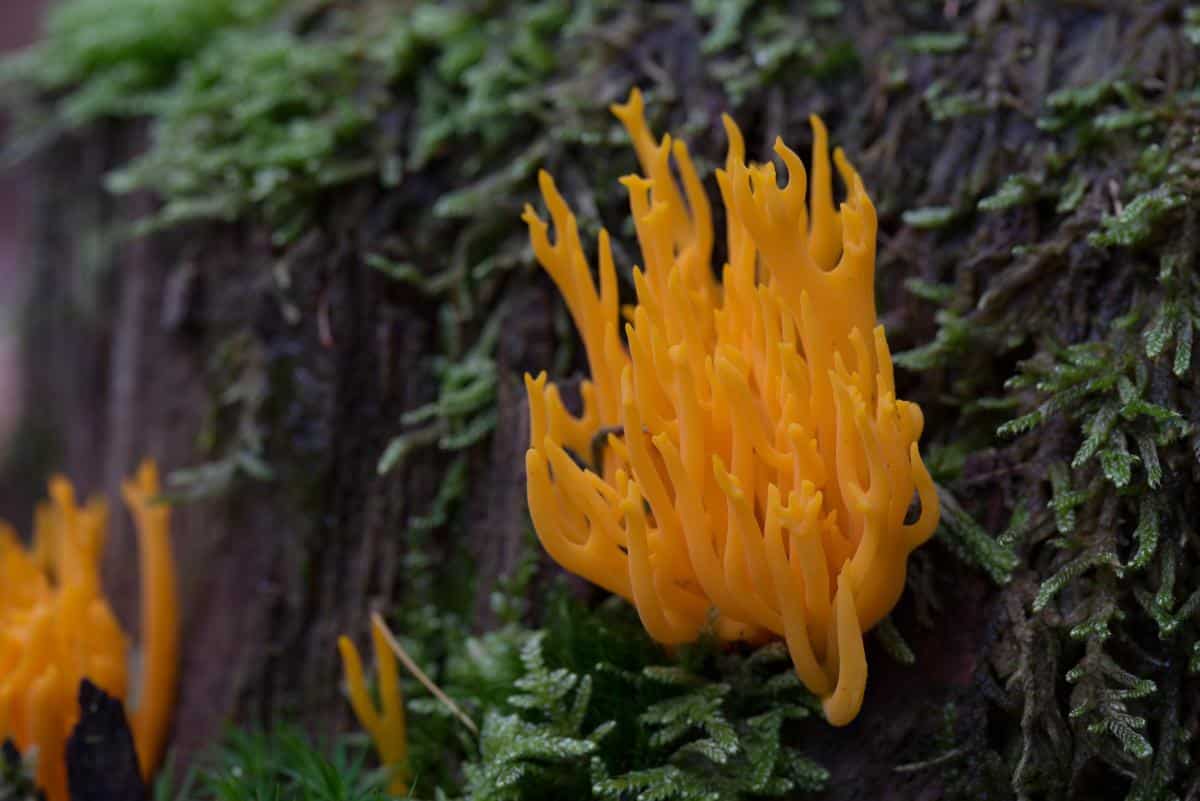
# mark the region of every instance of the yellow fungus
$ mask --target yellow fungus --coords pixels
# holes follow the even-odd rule
[[[345,635],[339,638],[338,643],[349,700],[359,722],[372,738],[381,762],[390,772],[388,791],[395,796],[408,794],[410,778],[404,701],[400,687],[396,656],[388,642],[388,634],[381,620],[375,619],[372,626],[372,639],[377,675],[380,704],[378,709],[370,698],[360,655],[354,644]]]
[[[68,797],[64,745],[79,717],[77,698],[80,683],[85,677],[111,696],[125,701],[127,695],[129,644],[104,595],[99,572],[107,530],[107,507],[97,498],[80,507],[70,482],[57,476],[50,481],[50,501],[36,509],[33,547],[26,551],[11,528],[0,523],[0,740],[11,739],[22,753],[37,752],[37,781],[49,801],[65,801]],[[130,717],[142,775],[148,778],[162,757],[176,686],[179,636],[174,565],[169,538],[169,507],[155,501],[160,492],[156,466],[148,460],[122,489],[137,528],[142,579],[141,610],[144,650],[137,706]]]
[[[632,269],[637,305],[619,311],[614,261],[607,231],[599,234],[598,282],[594,282],[573,215],[546,171],[538,180],[555,231],[527,205],[523,215],[537,260],[557,284],[584,344],[592,375],[582,386],[583,413],[573,416],[545,375],[526,376],[532,438],[526,457],[529,508],[541,543],[561,566],[633,602],[650,636],[663,643],[692,642],[709,623],[726,640],[784,637],[801,680],[820,697],[829,722],[844,726],[860,711],[867,673],[862,636],[891,610],[902,592],[908,554],[932,534],[940,514],[934,487],[917,450],[924,419],[917,405],[895,398],[891,355],[874,304],[876,213],[859,176],[839,148],[829,160],[827,129],[813,116],[812,187],[800,158],[777,139],[773,149],[788,170],[781,188],[774,164],[746,164],[742,134],[729,116],[723,119],[729,142],[726,164],[716,175],[725,210],[727,258],[715,280],[712,211],[685,145],[665,135],[657,145],[645,123],[642,97],[637,90],[611,110],[628,130],[645,176],[623,177],[644,263]],[[846,200],[834,208],[833,169],[845,184]],[[921,506],[915,522],[904,522],[914,496]]]

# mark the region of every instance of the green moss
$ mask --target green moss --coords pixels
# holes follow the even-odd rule
[[[278,387],[272,387],[272,381],[279,382],[270,366],[262,343],[244,329],[231,335],[215,347],[209,358],[206,372],[210,385],[210,405],[202,422],[196,444],[198,455],[205,461],[194,467],[172,471],[168,479],[169,496],[176,502],[187,502],[224,494],[241,481],[249,479],[262,481],[274,478],[274,471],[266,461],[267,439],[270,433],[268,406]]]
[[[199,762],[187,775],[176,778],[168,768],[157,780],[154,791],[156,801],[348,801],[381,801],[393,797],[384,792],[384,776],[366,768],[367,746],[360,740],[317,745],[301,732],[286,727],[267,732],[231,730],[221,746]]]
[[[828,79],[853,72],[860,67],[860,59],[852,40],[837,22],[844,14],[844,5],[836,0],[823,0],[807,3],[797,12],[782,3],[719,2],[712,0],[692,0],[691,6],[697,18],[706,24],[707,31],[700,44],[700,50],[708,59],[703,67],[711,78],[718,82],[735,106],[740,106],[785,75],[808,75]]]
[[[1191,358],[1197,293],[1191,270],[1195,260],[1198,145],[1187,121],[1195,112],[1195,64],[1174,93],[1149,93],[1136,65],[1127,63],[1099,78],[1047,92],[1038,119],[1039,135],[1020,153],[1020,172],[999,172],[996,158],[986,163],[975,215],[965,215],[931,236],[955,237],[969,224],[973,249],[986,251],[1015,230],[1029,232],[1019,246],[989,261],[984,284],[972,288],[973,272],[958,270],[956,291],[927,296],[940,306],[935,342],[896,359],[912,369],[957,371],[968,366],[980,351],[1002,354],[1016,346],[1027,350],[991,406],[1019,412],[998,427],[1014,462],[1056,455],[1022,482],[1017,507],[1037,497],[1033,520],[998,537],[1020,557],[1013,570],[1033,592],[1013,591],[1055,638],[1054,648],[1027,652],[1008,676],[1049,686],[1026,685],[1021,757],[1012,778],[1015,790],[1051,788],[1051,797],[1085,778],[1079,770],[1061,785],[1062,749],[1047,740],[1064,727],[1075,736],[1065,758],[1077,767],[1094,760],[1115,774],[1133,777],[1129,798],[1170,798],[1183,773],[1177,744],[1186,737],[1177,696],[1167,691],[1200,635],[1193,615],[1200,602],[1200,573],[1182,567],[1191,547],[1165,533],[1178,530],[1195,443]],[[979,92],[984,76],[966,66],[938,95]],[[966,405],[979,383],[952,383],[951,403]],[[951,502],[943,521],[949,529],[973,529]],[[1174,22],[1158,29],[1159,41],[1186,35]],[[1052,688],[1061,676],[1070,699],[1061,709]],[[972,540],[980,554],[991,539],[979,529]],[[1076,304],[1079,293],[1089,293],[1086,308]],[[974,562],[996,563],[975,553]]]
[[[374,115],[368,101],[358,97],[357,73],[362,66],[353,41],[303,41],[289,32],[229,31],[215,40],[187,65],[172,91],[160,97],[151,150],[111,175],[108,187],[119,194],[149,188],[165,200],[163,208],[146,223],[153,228],[199,219],[235,220],[253,210],[260,212],[282,241],[296,237],[308,222],[314,197],[325,188],[374,171],[375,163],[363,149],[362,134]]]
[[[1116,214],[1103,216],[1100,229],[1089,235],[1088,243],[1102,248],[1112,246],[1131,247],[1147,243],[1170,212],[1184,205],[1190,197],[1187,193],[1167,187],[1160,187],[1137,195]]]
[[[1031,203],[1037,198],[1039,183],[1023,175],[1014,175],[1006,179],[996,192],[978,201],[977,208],[981,211],[997,211]]]
[[[940,33],[923,33],[901,39],[901,44],[908,49],[916,53],[939,54],[953,53],[964,49],[970,41],[969,37],[963,32],[956,31]]]
[[[221,31],[265,18],[277,4],[276,0],[71,0],[53,5],[46,19],[44,37],[36,46],[0,64],[0,87],[10,92],[55,93],[58,97],[50,123],[26,116],[24,134],[37,139],[62,128],[74,128],[101,117],[152,114],[157,107],[158,93],[170,85],[182,65],[204,49]]]
[[[505,309],[501,307],[494,310],[469,351],[464,354],[455,353],[457,332],[453,320],[446,320],[442,343],[443,355],[434,357],[432,368],[439,381],[437,400],[403,414],[400,422],[410,429],[391,440],[379,460],[378,473],[387,473],[403,461],[414,448],[435,443],[442,450],[449,452],[462,451],[478,443],[494,429],[497,419],[495,399],[497,369],[493,355]]]
[[[955,220],[957,213],[954,208],[946,206],[935,206],[906,210],[903,215],[903,222],[912,227],[922,229],[935,229],[948,226]]]
[[[444,708],[413,685],[409,708],[416,775],[442,778],[434,784],[449,795],[483,799],[722,799],[789,797],[823,787],[829,775],[787,742],[788,722],[812,715],[816,703],[800,686],[783,646],[778,643],[748,654],[720,654],[708,643],[685,649],[673,660],[648,639],[626,605],[611,603],[591,612],[558,593],[550,603],[547,625],[538,631],[512,623],[481,637],[442,636],[450,644],[436,673],[443,688],[481,724],[479,738],[469,737]],[[463,761],[461,786],[446,769],[447,757],[456,752]],[[433,794],[428,783],[421,795]]]

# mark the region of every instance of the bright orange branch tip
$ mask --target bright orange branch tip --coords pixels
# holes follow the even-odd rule
[[[49,801],[66,801],[68,794],[64,755],[66,741],[80,716],[76,698],[81,680],[87,678],[110,695],[125,701],[128,687],[128,642],[100,587],[100,567],[107,531],[107,506],[100,498],[78,507],[73,488],[64,477],[50,480],[50,501],[36,509],[33,548],[26,551],[11,528],[0,523],[0,740],[11,738],[22,753],[38,752],[37,782]],[[132,711],[131,724],[142,773],[148,778],[162,757],[176,687],[179,633],[174,565],[169,538],[169,507],[155,501],[161,490],[155,465],[147,460],[122,490],[137,527],[142,580],[141,599],[144,654],[137,709]]]
[[[618,334],[618,289],[609,235],[600,232],[596,286],[571,212],[546,171],[538,179],[556,234],[528,205],[524,213],[535,256],[560,289],[583,341],[592,376],[582,384],[583,414],[571,415],[545,374],[526,378],[531,418],[531,446],[526,455],[529,507],[541,543],[561,566],[633,602],[650,636],[666,644],[694,641],[709,621],[725,640],[784,637],[801,681],[822,699],[827,720],[838,726],[850,722],[860,710],[867,674],[862,635],[889,612],[903,592],[907,555],[933,533],[939,512],[935,488],[917,450],[924,419],[918,406],[895,398],[891,355],[874,303],[876,213],[860,178],[839,148],[830,162],[825,126],[813,115],[812,192],[801,159],[777,138],[774,150],[787,169],[788,182],[780,188],[774,163],[747,165],[742,135],[728,115],[723,120],[729,142],[725,168],[716,175],[726,214],[726,260],[718,283],[711,262],[715,237],[709,201],[683,143],[666,135],[656,144],[645,123],[642,96],[637,90],[613,111],[629,132],[645,175],[624,177],[644,264],[632,270],[638,304],[625,312],[624,339]],[[846,187],[846,199],[835,209],[832,180],[834,166]],[[921,505],[916,522],[904,523],[914,496]],[[598,464],[590,461],[597,436],[602,444]]]

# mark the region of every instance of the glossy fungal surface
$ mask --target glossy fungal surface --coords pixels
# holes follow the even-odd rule
[[[532,438],[526,457],[529,508],[541,543],[560,565],[633,603],[652,638],[667,644],[693,641],[707,625],[725,640],[785,639],[800,679],[820,697],[829,722],[844,726],[860,711],[867,673],[862,636],[891,610],[903,590],[908,554],[933,533],[939,513],[935,488],[917,450],[924,419],[918,406],[896,398],[890,352],[874,301],[876,215],[861,178],[839,149],[830,160],[825,126],[814,116],[811,173],[780,139],[773,148],[788,172],[782,187],[774,164],[747,164],[742,134],[731,118],[724,118],[729,144],[724,168],[716,174],[725,212],[725,261],[715,270],[713,210],[684,144],[667,136],[656,142],[645,124],[642,96],[635,89],[626,103],[612,107],[631,137],[644,174],[624,177],[643,262],[632,272],[637,304],[620,309],[615,265],[608,233],[600,232],[594,281],[575,218],[547,172],[538,176],[551,223],[525,208],[535,257],[560,289],[584,345],[592,376],[582,384],[583,414],[573,416],[546,375],[526,376]],[[845,200],[834,206],[834,169],[845,186]],[[920,512],[906,523],[913,502]]]

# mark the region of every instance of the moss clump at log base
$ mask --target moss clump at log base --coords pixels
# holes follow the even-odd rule
[[[681,801],[806,797],[828,785],[829,773],[787,742],[795,732],[793,721],[819,717],[820,705],[799,683],[782,644],[770,645],[748,654],[722,654],[706,642],[670,659],[646,637],[631,610],[610,602],[592,611],[569,599],[561,587],[550,594],[544,626],[534,629],[511,621],[481,636],[471,637],[461,619],[446,615],[432,625],[426,610],[410,609],[401,619],[428,634],[435,627],[447,650],[435,661],[428,641],[409,641],[414,655],[438,666],[432,677],[478,725],[474,734],[414,679],[403,682],[409,706],[412,781],[409,797],[491,799],[590,799],[616,801],[646,792]],[[356,736],[320,746],[284,727],[270,734],[236,732],[187,778],[166,776],[160,781],[159,794],[180,799],[253,799],[265,788],[281,787],[284,799],[382,799],[389,774],[367,763],[364,739]]]

